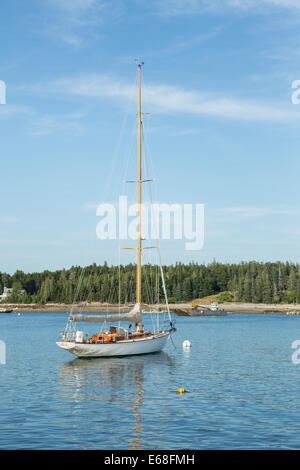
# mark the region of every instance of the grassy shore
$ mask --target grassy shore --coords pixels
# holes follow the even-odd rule
[[[87,304],[75,305],[51,303],[41,305],[39,304],[0,304],[0,308],[12,309],[21,312],[41,312],[66,313],[72,311],[75,313],[81,312],[92,313],[101,312],[99,313],[120,312],[128,312],[133,306],[132,304],[128,305],[111,304],[94,302]],[[243,303],[223,303],[218,306],[230,313],[249,313],[264,314],[268,313],[289,314],[300,314],[300,304],[265,304]],[[177,303],[175,304],[170,304],[170,311],[174,308],[190,308],[192,303]],[[208,305],[210,304],[203,299],[198,299],[194,302],[201,305]],[[144,305],[145,310],[152,306]],[[163,309],[164,305],[159,305]]]

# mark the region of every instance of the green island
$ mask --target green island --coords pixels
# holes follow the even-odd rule
[[[167,292],[170,305],[189,305],[193,302],[206,305],[216,301],[229,312],[284,313],[298,313],[300,309],[300,265],[292,262],[262,262],[252,261],[235,264],[227,264],[214,261],[208,265],[193,263],[186,264],[180,263],[163,267]],[[1,307],[10,306],[27,311],[68,311],[72,304],[80,310],[84,304],[85,311],[114,311],[121,306],[123,311],[135,302],[136,288],[136,264],[131,264],[118,266],[98,265],[94,264],[85,267],[73,266],[68,269],[28,273],[18,270],[13,274],[0,273]],[[142,269],[142,276],[144,286],[142,300],[144,304],[151,305],[163,302],[163,291],[156,266],[144,265]]]

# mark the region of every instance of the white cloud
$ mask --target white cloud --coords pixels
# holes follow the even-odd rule
[[[300,0],[262,0],[262,3],[279,6],[285,8],[295,9],[300,10]],[[256,5],[258,5],[261,3],[256,0],[257,1],[250,2]]]
[[[34,111],[30,108],[25,106],[21,106],[6,104],[2,105],[0,105],[0,117],[9,117],[19,115],[30,115],[34,114]]]
[[[300,11],[300,0],[154,0],[150,2],[145,0],[133,0],[125,2],[121,0],[47,0],[47,4],[51,7],[55,17],[55,21],[50,21],[44,24],[44,33],[48,33],[53,39],[62,41],[66,44],[76,49],[81,48],[85,46],[103,31],[103,25],[110,22],[115,18],[126,17],[131,14],[134,4],[139,8],[141,14],[149,13],[164,16],[191,15],[200,14],[210,12],[216,14],[235,11],[237,12],[241,11],[270,14],[270,7],[276,7],[287,10]]]
[[[158,0],[155,3],[157,9],[160,13],[169,15],[188,14],[197,14],[209,11],[214,12],[222,12],[227,8],[234,8],[237,10],[251,10],[268,11],[265,7],[275,6],[287,9],[300,10],[300,0],[166,0],[162,1]]]
[[[80,36],[73,33],[68,33],[66,34],[62,34],[62,40],[67,44],[77,49],[83,47],[86,43],[86,42],[83,37]]]
[[[40,116],[31,122],[32,129],[31,134],[36,137],[48,135],[54,132],[71,132],[78,135],[83,132],[83,128],[80,122],[82,118],[86,117],[86,113],[81,111],[68,114],[56,115],[48,115]]]
[[[209,94],[195,90],[187,90],[181,87],[166,85],[144,85],[142,91],[143,103],[147,108],[147,112],[174,113],[185,113],[215,117],[234,119],[246,121],[295,122],[299,121],[300,115],[298,111],[275,103],[265,103],[239,99],[230,96],[226,97],[216,94]],[[88,98],[111,99],[121,102],[134,99],[137,96],[136,85],[126,84],[105,75],[90,75],[85,77],[70,79],[64,79],[58,80],[51,85],[52,90],[58,92],[76,95]]]
[[[109,16],[114,9],[109,0],[46,0],[54,17],[43,25],[43,33],[48,35],[54,40],[61,41],[75,49],[82,48],[99,36],[99,32],[104,21],[104,17]],[[50,14],[48,18],[52,18]]]
[[[49,0],[50,3],[56,7],[60,9],[68,10],[69,11],[73,11],[84,10],[89,9],[99,3],[101,3],[96,0]]]
[[[236,216],[237,218],[244,219],[264,217],[275,215],[298,216],[300,215],[300,208],[275,207],[251,206],[235,206],[237,207],[232,207],[220,209],[219,212],[226,214],[230,214]]]

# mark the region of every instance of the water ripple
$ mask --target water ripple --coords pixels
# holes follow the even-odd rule
[[[66,314],[24,314],[20,317],[7,315],[1,318],[2,337],[7,347],[7,364],[0,366],[1,409],[0,414],[0,449],[234,449],[295,449],[300,447],[299,426],[296,418],[300,407],[298,388],[300,366],[291,363],[291,344],[297,337],[300,325],[300,318],[281,315],[231,315],[225,318],[206,319],[177,317],[178,332],[174,337],[176,350],[170,342],[165,352],[151,355],[108,359],[77,359],[58,349],[55,343],[59,332],[63,330]],[[189,351],[184,351],[181,346],[183,339],[189,339],[193,345]],[[175,391],[181,386],[191,392],[179,396]]]

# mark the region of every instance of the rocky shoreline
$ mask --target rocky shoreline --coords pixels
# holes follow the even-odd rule
[[[269,314],[267,313],[288,314],[295,315],[300,314],[300,304],[264,304],[242,303],[237,303],[235,304],[219,304],[220,308],[225,310],[229,313],[244,313]]]
[[[38,304],[1,304],[0,309],[11,309],[18,312],[23,312],[68,313],[72,310],[75,313],[79,313],[83,312],[88,313],[101,313],[128,312],[133,306],[132,304],[128,305],[110,304],[93,302],[93,303],[69,305],[70,304],[63,304],[51,303],[42,305]],[[296,315],[300,313],[300,304],[262,304],[240,303],[228,303],[226,304],[219,304],[220,308],[225,310],[229,313],[245,313],[266,314],[271,313]],[[179,303],[177,304],[170,304],[170,310],[177,308],[190,308],[192,303]],[[143,309],[147,310],[152,307],[144,304]],[[159,308],[164,309],[164,305],[160,304]]]

